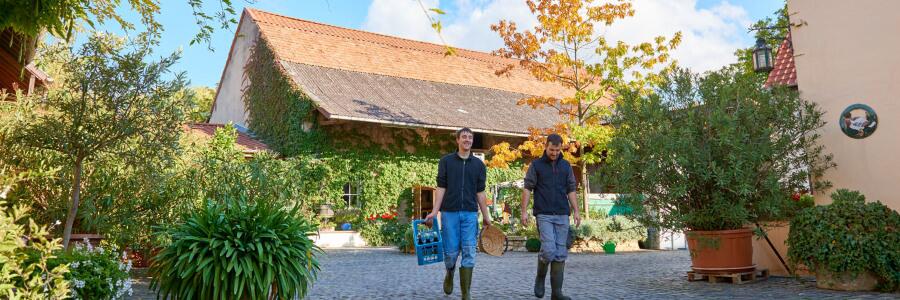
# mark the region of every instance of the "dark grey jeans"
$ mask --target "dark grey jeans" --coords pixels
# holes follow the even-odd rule
[[[554,261],[563,262],[567,259],[568,251],[566,245],[569,228],[569,215],[537,215],[536,220],[541,242],[541,246],[540,257],[545,261],[550,262]]]

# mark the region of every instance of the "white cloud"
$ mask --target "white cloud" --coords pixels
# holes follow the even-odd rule
[[[698,72],[713,70],[737,61],[734,55],[735,49],[749,47],[743,43],[746,30],[751,22],[743,8],[725,2],[708,9],[698,9],[694,0],[645,1],[634,2],[635,13],[634,17],[623,19],[605,30],[610,40],[620,40],[630,43],[649,41],[655,36],[660,35],[670,37],[680,30],[683,35],[682,44],[672,53],[674,58],[678,60],[680,65]]]
[[[433,42],[438,42],[440,41],[435,31],[431,28],[430,23],[419,4],[416,0],[373,0],[369,8],[366,20],[364,21],[362,30],[368,31],[422,41]],[[427,8],[438,7],[438,0],[422,0],[422,4]]]
[[[629,43],[649,41],[659,35],[670,37],[678,30],[684,34],[682,45],[672,53],[681,65],[698,72],[713,70],[737,61],[733,54],[736,49],[750,46],[745,43],[748,34],[746,30],[751,22],[745,9],[724,1],[710,8],[698,9],[696,0],[638,0],[633,3],[636,16],[620,20],[611,27],[601,29],[610,41],[622,40]],[[454,0],[452,7],[456,10],[442,17],[444,37],[448,43],[457,47],[488,52],[503,46],[498,34],[490,30],[490,25],[504,19],[516,22],[520,28],[531,28],[536,22],[523,0]],[[427,19],[416,0],[374,0],[370,6],[363,30],[431,42],[439,42],[437,35],[430,27]],[[422,0],[426,8],[436,7],[440,4],[438,0]]]

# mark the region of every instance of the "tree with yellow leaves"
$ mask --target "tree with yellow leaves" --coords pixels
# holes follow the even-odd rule
[[[559,133],[567,146],[563,156],[580,169],[583,188],[583,210],[587,219],[589,211],[586,199],[589,192],[587,185],[587,166],[601,161],[605,144],[609,141],[613,129],[604,123],[604,117],[609,114],[617,89],[639,90],[649,94],[649,85],[659,81],[662,75],[674,69],[675,61],[670,58],[669,51],[677,47],[681,40],[680,31],[670,38],[658,36],[651,42],[629,45],[621,41],[609,42],[600,29],[611,26],[615,21],[633,16],[635,12],[629,0],[607,1],[581,0],[526,0],[527,4],[539,23],[531,30],[520,30],[513,21],[502,20],[490,27],[503,38],[504,47],[493,52],[497,55],[518,60],[519,65],[509,65],[495,73],[501,77],[516,67],[523,68],[542,81],[558,83],[572,91],[568,94],[552,97],[534,96],[518,100],[518,105],[528,105],[535,109],[553,108],[560,114],[560,122],[549,128],[530,128],[530,139],[514,149],[507,142],[492,146],[493,155],[488,165],[492,167],[508,167],[508,162],[527,156],[536,157],[543,155],[545,136],[550,133]]]

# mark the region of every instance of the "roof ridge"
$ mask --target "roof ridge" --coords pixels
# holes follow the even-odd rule
[[[343,30],[369,35],[371,35],[428,46],[443,48],[450,47],[459,52],[465,52],[468,54],[483,55],[491,58],[488,59],[464,55],[456,55],[458,57],[485,62],[502,64],[504,59],[513,62],[519,62],[517,59],[501,57],[488,52],[478,51],[449,45],[445,45],[395,36],[328,24],[289,16],[253,8],[246,8],[250,13],[252,18],[257,22],[267,23],[273,25],[283,26],[284,25],[276,24],[255,18],[254,13],[266,14],[301,22],[307,23]],[[431,51],[419,48],[408,47],[392,44],[388,44],[366,39],[362,39],[326,33],[307,29],[284,26],[292,29],[299,30],[332,36],[347,39],[365,42],[387,46],[416,51],[439,54],[445,54],[441,51]]]

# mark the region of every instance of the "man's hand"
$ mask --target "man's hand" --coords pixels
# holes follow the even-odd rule
[[[430,227],[432,226],[434,217],[436,216],[436,212],[431,212],[433,213],[429,213],[425,218],[425,224]]]
[[[490,217],[486,215],[484,215],[483,220],[483,227],[485,228],[490,227],[492,226]]]
[[[575,225],[576,227],[580,226],[581,222],[581,218],[579,212],[576,211],[574,214],[574,219]]]
[[[522,213],[521,216],[521,223],[523,227],[527,227],[528,225],[528,217],[527,213]]]

